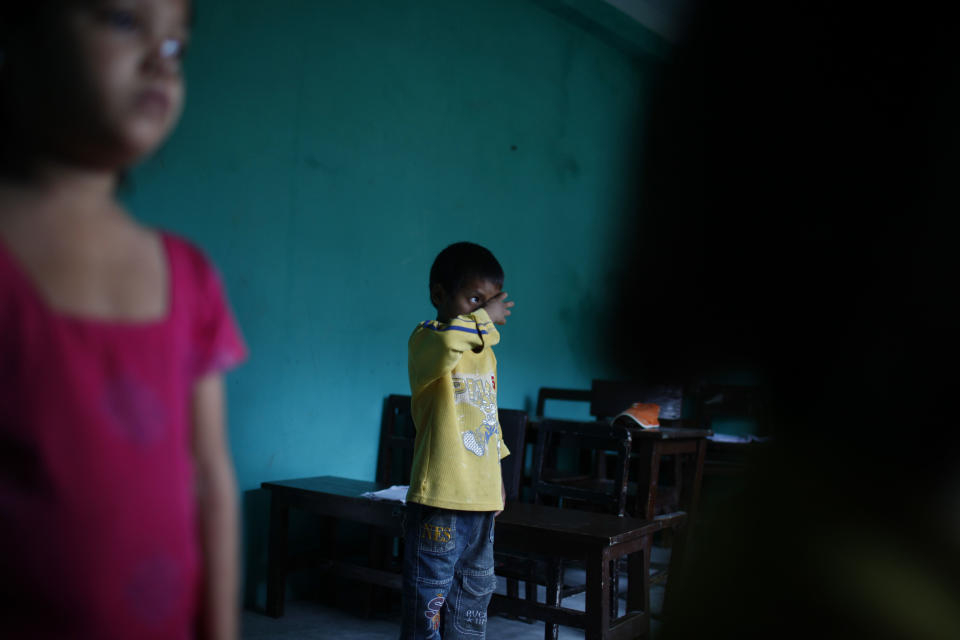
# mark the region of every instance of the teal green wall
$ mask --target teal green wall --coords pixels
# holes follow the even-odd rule
[[[607,371],[597,348],[627,215],[635,213],[634,196],[645,94],[658,61],[630,55],[537,2],[520,1],[202,0],[188,63],[188,101],[183,121],[164,150],[134,173],[129,203],[140,218],[181,233],[202,245],[219,265],[252,354],[248,364],[229,377],[230,439],[241,490],[251,490],[266,480],[325,474],[371,479],[374,473],[381,406],[387,393],[407,393],[406,340],[417,322],[432,317],[426,279],[433,256],[449,242],[467,239],[484,244],[498,256],[506,272],[505,288],[517,303],[498,348],[501,407],[531,408],[539,385],[584,387]]]

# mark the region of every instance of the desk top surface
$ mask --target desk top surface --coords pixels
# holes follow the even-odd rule
[[[664,426],[657,428],[644,429],[625,419],[616,423],[620,426],[627,427],[635,437],[663,440],[700,439],[713,435],[713,430],[680,426]],[[549,418],[540,418],[528,422],[528,428],[535,431],[540,420],[546,419],[561,423],[566,422],[582,424],[609,424],[610,420],[583,421]]]
[[[363,493],[387,488],[389,486],[382,483],[344,478],[333,476],[320,476],[314,477],[264,482],[261,486],[266,489],[274,489],[279,488],[297,490],[308,492],[318,492],[346,497],[353,497],[360,498]]]
[[[636,437],[647,437],[655,439],[668,440],[691,439],[704,439],[713,434],[712,430],[677,427],[663,427],[654,429],[632,428],[631,433]]]
[[[497,519],[497,534],[521,534],[529,536],[538,532],[577,543],[607,546],[629,541],[652,533],[664,527],[665,521],[659,520],[649,521],[640,519],[516,502],[511,502]],[[332,476],[319,476],[261,483],[263,488],[281,493],[292,493],[302,497],[311,497],[323,503],[348,502],[354,507],[360,506],[371,511],[394,511],[401,507],[400,503],[372,500],[361,496],[365,492],[386,488],[383,484],[369,481],[355,480]],[[332,515],[338,515],[336,505],[328,504]]]

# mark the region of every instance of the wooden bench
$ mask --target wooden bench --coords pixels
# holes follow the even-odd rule
[[[675,526],[687,516],[682,512],[650,520],[645,520],[520,503],[509,503],[496,524],[496,545],[498,549],[534,552],[583,561],[586,569],[587,586],[585,612],[494,594],[490,608],[491,613],[510,613],[583,629],[588,640],[623,640],[648,636],[649,630],[649,560],[651,536],[665,527]],[[290,509],[302,509],[336,520],[345,520],[382,528],[390,535],[401,536],[401,523],[405,507],[398,503],[372,500],[361,496],[365,492],[386,488],[383,484],[326,476],[261,483],[271,493],[268,563],[267,614],[276,617],[283,615],[285,587],[288,572],[300,567],[299,559],[289,557],[287,543]],[[309,558],[309,566],[319,567],[336,576],[380,585],[399,590],[402,577],[397,573],[349,563],[338,557],[332,544],[322,544],[327,553]],[[611,620],[611,599],[610,562],[626,556],[628,560],[627,615]],[[327,531],[332,543],[333,526]]]

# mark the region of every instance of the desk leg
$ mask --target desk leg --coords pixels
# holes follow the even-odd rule
[[[563,585],[563,579],[564,573],[562,560],[552,559],[547,562],[547,573],[545,603],[555,607],[559,607],[561,603],[561,596]],[[544,640],[558,640],[559,628],[558,624],[550,622],[544,622]]]
[[[525,599],[528,603],[534,604],[537,603],[538,589],[537,583],[532,581],[525,581],[524,585]],[[534,620],[525,616],[521,616],[520,619],[525,622],[531,622]]]
[[[660,463],[660,452],[655,442],[650,439],[640,439],[636,446],[635,454],[632,456],[636,461],[637,502],[631,515],[638,518],[653,519],[655,510]]]
[[[371,568],[383,570],[392,559],[394,538],[382,535],[375,526],[368,526],[368,563]],[[363,609],[365,618],[370,618],[373,614],[376,603],[389,597],[374,583],[367,583],[365,587],[365,598]],[[324,538],[324,549],[326,553],[332,556],[335,549],[333,535],[335,523],[324,521],[324,531],[329,532]],[[333,581],[327,581],[328,585],[332,586]]]
[[[685,556],[690,546],[696,519],[699,502],[703,468],[707,444],[706,439],[700,439],[690,464],[686,465],[684,476],[683,495],[681,495],[681,508],[687,512],[686,522],[675,537],[675,541],[672,546],[669,573],[664,595],[663,614],[665,618],[669,616],[669,608],[677,590],[677,584],[687,574],[684,570]]]
[[[650,580],[649,576],[652,540],[652,536],[646,536],[643,549],[628,556],[628,575],[627,608],[628,612],[643,611],[649,621],[650,613]]]
[[[608,550],[604,549],[591,553],[586,559],[586,602],[585,611],[586,615],[585,640],[604,640],[609,632],[610,624],[610,560]]]
[[[688,521],[691,531],[693,527],[699,504],[707,442],[706,438],[701,438],[698,442],[697,448],[693,462],[693,469],[686,472],[685,484],[689,485],[689,496],[683,503],[688,514]]]
[[[277,618],[282,616],[284,612],[285,584],[288,556],[289,507],[280,500],[275,493],[271,495],[268,558],[267,599],[266,608],[267,615]]]
[[[684,556],[689,537],[689,532],[686,525],[679,530],[672,546],[668,570],[668,577],[664,589],[661,617],[665,620],[669,620],[672,616],[673,603],[680,584],[687,574],[684,570]]]

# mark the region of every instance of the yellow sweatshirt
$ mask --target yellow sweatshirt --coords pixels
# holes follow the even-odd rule
[[[503,442],[498,419],[496,361],[491,347],[499,342],[499,334],[485,310],[481,309],[472,314],[459,316],[447,324],[434,321],[422,322],[410,336],[408,365],[412,399],[412,416],[417,429],[410,485],[406,500],[440,508],[471,511],[494,511],[502,509],[500,460],[510,453]]]

